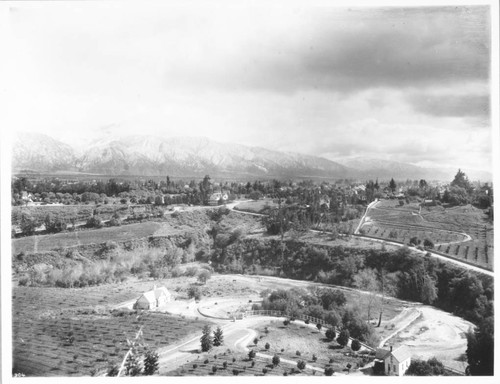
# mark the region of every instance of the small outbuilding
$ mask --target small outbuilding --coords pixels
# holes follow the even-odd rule
[[[156,284],[152,290],[145,292],[139,297],[134,305],[134,309],[154,309],[159,308],[163,306],[172,300],[172,295],[164,286],[160,287],[156,287]]]
[[[408,348],[404,345],[396,348],[395,349],[391,346],[389,350],[380,348],[376,350],[375,365],[382,366],[383,363],[384,370],[384,374],[392,376],[403,376],[407,370],[411,363],[411,354]]]

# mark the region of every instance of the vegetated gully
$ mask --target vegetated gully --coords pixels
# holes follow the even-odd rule
[[[359,231],[366,222],[366,216],[371,208],[376,208],[376,206],[379,202],[379,200],[375,200],[367,206],[366,210],[354,232],[354,236],[358,239],[369,242],[374,242],[401,247],[406,246],[400,243],[382,239],[376,239],[360,234]],[[433,257],[461,266],[463,268],[494,277],[494,272],[481,267],[461,262],[458,260],[435,253],[431,251],[421,251],[415,248],[413,251],[420,254],[424,255],[428,254]],[[256,216],[267,216],[265,215],[252,212],[248,212],[236,209],[235,208],[236,204],[227,207],[240,213]],[[471,238],[468,234],[460,232],[456,232],[457,234],[464,235],[465,239],[460,242],[463,242],[470,240]],[[324,233],[329,231],[310,230],[311,232],[318,233]]]

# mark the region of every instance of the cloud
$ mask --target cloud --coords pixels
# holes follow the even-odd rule
[[[294,21],[301,26],[288,31],[277,28],[272,35],[266,36],[256,33],[254,38],[247,36],[234,42],[234,46],[219,50],[217,39],[201,47],[198,55],[183,55],[168,63],[166,69],[166,82],[171,85],[204,85],[210,87],[255,90],[270,90],[276,92],[296,92],[300,90],[320,89],[338,92],[349,92],[378,87],[428,87],[434,85],[477,80],[487,81],[489,77],[489,60],[490,50],[488,16],[488,7],[434,7],[430,8],[400,9],[309,9],[300,14],[305,21]]]
[[[410,102],[417,112],[439,117],[478,117],[487,118],[490,114],[490,100],[489,95],[442,95],[438,96],[425,94],[419,94],[409,98]]]

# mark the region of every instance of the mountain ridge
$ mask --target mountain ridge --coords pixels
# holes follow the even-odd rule
[[[217,142],[205,137],[172,137],[168,138],[146,135],[125,136],[120,138],[108,138],[93,140],[83,152],[47,135],[21,132],[14,139],[12,166],[14,172],[21,170],[30,170],[38,172],[59,172],[63,171],[124,176],[140,175],[149,176],[169,175],[174,177],[187,176],[219,175],[254,178],[344,178],[365,180],[379,178],[411,179],[450,180],[453,176],[449,170],[429,169],[410,164],[384,160],[363,158],[331,160],[325,158],[292,152],[282,152],[259,147]]]

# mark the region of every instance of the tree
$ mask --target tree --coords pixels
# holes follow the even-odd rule
[[[333,328],[328,328],[325,334],[326,338],[330,341],[334,340],[336,334]]]
[[[360,343],[357,339],[353,339],[351,343],[351,349],[356,352],[357,351],[361,348],[361,344]]]
[[[377,277],[377,273],[374,269],[366,268],[356,274],[353,279],[354,281],[353,285],[357,288],[369,292],[369,294],[360,294],[360,300],[364,305],[367,309],[367,320],[370,321],[371,319],[371,312],[373,308],[378,301],[378,294],[380,286]]]
[[[337,339],[338,344],[344,347],[348,344],[349,338],[350,335],[348,330],[342,330],[339,334],[338,338]]]
[[[334,372],[333,368],[331,367],[326,367],[324,371],[325,376],[332,376]]]
[[[258,200],[262,197],[262,193],[259,191],[253,191],[247,196],[251,199],[254,200]]]
[[[255,358],[256,354],[255,350],[250,350],[248,354],[249,359],[251,360]]]
[[[211,335],[212,331],[209,325],[205,325],[203,329],[201,339],[200,338],[202,352],[206,352],[210,350],[211,349],[213,345],[213,341]]]
[[[157,352],[148,349],[145,354],[144,361],[144,374],[148,376],[152,375],[157,371],[158,371],[159,366],[158,362],[159,356]]]
[[[395,191],[397,186],[393,178],[391,178],[389,185],[389,187],[394,194]]]
[[[279,365],[280,363],[280,357],[276,354],[275,354],[272,359],[272,363],[275,367]]]
[[[51,233],[55,233],[60,232],[66,229],[67,225],[66,224],[63,220],[49,212],[45,217],[44,220],[44,224],[47,232]]]
[[[438,360],[434,357],[426,361],[416,360],[412,360],[411,364],[405,373],[405,375],[410,376],[435,376],[444,375],[445,371],[443,364]]]
[[[322,328],[322,324],[320,323],[319,322],[316,326],[319,332]]]
[[[211,278],[211,274],[208,270],[204,269],[200,271],[198,275],[198,281],[203,284],[204,284]]]
[[[270,349],[270,344],[268,343],[265,344],[265,349],[268,350]]]
[[[197,301],[199,301],[201,298],[201,290],[198,288],[200,287],[191,286],[188,290],[188,296],[189,298],[193,298]]]
[[[297,362],[297,367],[299,370],[303,370],[306,368],[306,364],[305,361],[301,360],[300,360],[298,361]]]
[[[423,243],[424,247],[425,248],[429,249],[433,249],[434,248],[434,244],[431,240],[427,239],[425,239]]]
[[[20,223],[20,228],[23,234],[26,235],[33,235],[35,232],[36,228],[40,225],[37,219],[34,218],[30,213],[24,212],[21,214]]]
[[[494,363],[494,322],[493,317],[488,317],[481,322],[475,331],[470,331],[466,334],[467,338],[467,349],[466,351],[468,363],[469,364],[467,370],[469,374],[474,376],[479,375],[493,375]]]
[[[213,344],[215,346],[221,346],[223,343],[223,332],[219,325],[214,333]]]
[[[459,169],[452,182],[451,181],[451,186],[454,186],[462,188],[467,191],[471,191],[471,185],[466,174]]]
[[[134,347],[131,352],[128,356],[125,364],[126,374],[128,376],[136,376],[140,375],[141,371],[142,371],[140,366],[139,357],[137,350]]]
[[[86,227],[91,228],[102,228],[103,224],[101,219],[98,216],[94,215],[88,219],[86,223]]]

